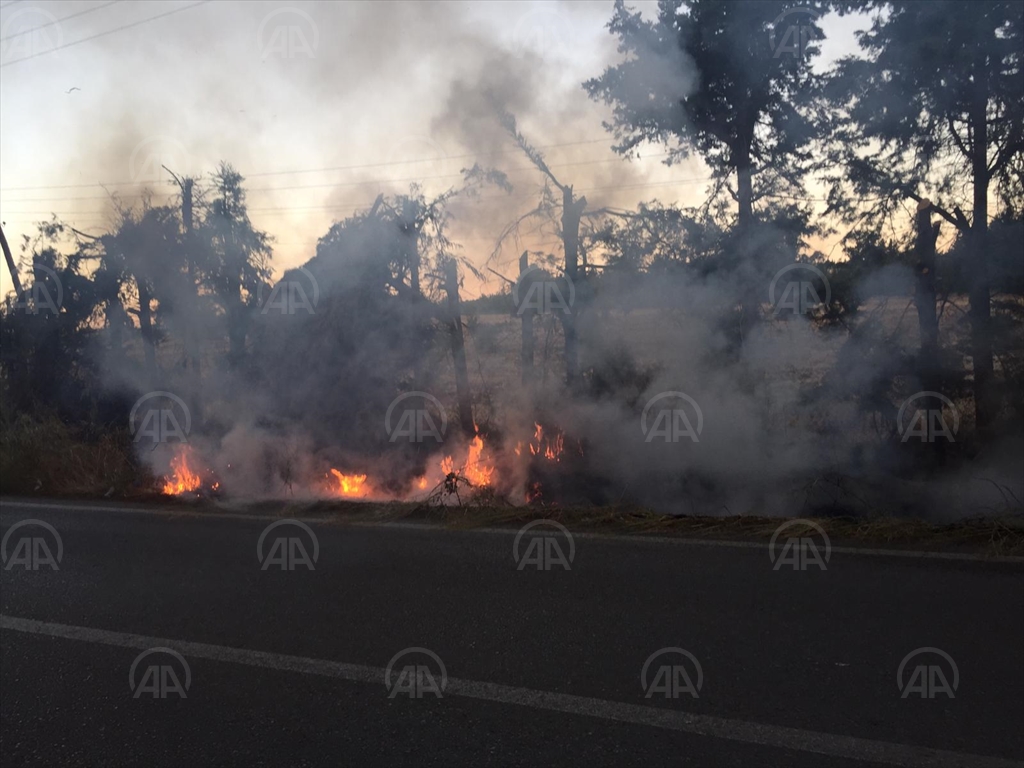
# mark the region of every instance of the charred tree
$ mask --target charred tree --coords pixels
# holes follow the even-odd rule
[[[575,384],[579,371],[577,322],[579,314],[571,298],[576,291],[576,283],[579,277],[579,232],[580,224],[587,202],[585,197],[575,198],[572,185],[563,184],[552,172],[541,154],[518,130],[514,116],[504,112],[501,116],[502,124],[525,155],[562,194],[561,224],[565,274],[569,289],[569,297],[562,296],[561,315],[565,340],[566,383],[569,387]]]
[[[535,347],[534,330],[534,313],[528,308],[524,308],[520,311],[522,330],[521,368],[521,376],[522,384],[527,387],[531,385],[534,377],[534,351]],[[528,251],[524,251],[519,258],[519,265],[520,285],[523,285],[524,278],[529,269],[528,256]]]
[[[930,391],[938,391],[935,381],[938,365],[938,324],[936,312],[935,269],[936,244],[941,224],[931,222],[932,206],[930,200],[924,199],[918,205],[916,219],[916,253],[917,257],[915,301],[919,320],[920,340],[919,374],[926,389]]]
[[[586,197],[575,199],[572,186],[562,186],[563,199],[562,220],[563,246],[565,261],[565,273],[570,286],[576,286],[578,279],[579,229],[581,217],[586,205]],[[571,386],[575,383],[579,373],[578,344],[575,307],[569,302],[562,316],[565,340],[566,383]]]
[[[444,269],[453,360],[460,422],[464,433],[472,438],[476,431],[472,413],[470,389],[461,317],[457,264],[452,258],[445,263]]]
[[[139,301],[138,316],[140,328],[140,334],[142,338],[147,373],[155,382],[158,373],[155,352],[156,340],[152,320],[152,293],[148,284],[143,279],[136,278]]]

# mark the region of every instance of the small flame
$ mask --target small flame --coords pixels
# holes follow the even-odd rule
[[[338,469],[331,468],[330,473],[334,476],[337,481],[337,486],[334,490],[343,496],[360,498],[368,495],[369,489],[366,487],[367,475],[363,474],[357,475],[348,475],[341,473]]]
[[[441,472],[446,477],[453,474],[460,475],[473,486],[489,486],[492,482],[492,478],[495,468],[484,463],[482,457],[485,447],[483,439],[478,432],[469,445],[467,457],[461,469],[456,469],[456,464],[452,456],[446,456],[440,463]]]
[[[525,497],[527,503],[538,501],[542,498],[541,484],[538,482],[533,482],[528,485]]]
[[[188,464],[190,449],[183,446],[171,460],[170,465],[173,472],[172,476],[165,476],[162,492],[167,495],[177,495],[198,490],[201,485],[201,477],[191,469]]]
[[[535,422],[534,441],[529,446],[531,456],[541,456],[550,461],[560,461],[560,457],[564,450],[564,435],[559,431],[554,438],[545,438],[543,428],[541,424]],[[516,454],[521,455],[517,445]]]

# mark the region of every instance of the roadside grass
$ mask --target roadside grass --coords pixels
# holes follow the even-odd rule
[[[0,494],[32,494],[97,498],[115,494],[122,497],[139,484],[141,470],[134,457],[130,440],[119,431],[105,433],[89,438],[51,414],[30,416],[23,414],[10,421],[5,420],[0,427]]]
[[[1024,557],[1024,514],[1014,513],[971,517],[947,523],[881,515],[866,517],[840,517],[694,516],[663,515],[637,506],[593,507],[544,506],[447,506],[399,502],[342,501],[227,503],[204,501],[195,503],[179,502],[174,506],[201,514],[204,510],[271,515],[283,518],[308,517],[341,524],[414,522],[437,525],[455,530],[479,528],[518,528],[535,520],[557,521],[572,532],[693,538],[767,543],[783,523],[794,521],[785,531],[785,537],[820,536],[815,526],[826,533],[832,545],[934,552],[955,552],[999,556]]]

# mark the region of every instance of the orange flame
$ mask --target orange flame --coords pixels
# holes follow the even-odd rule
[[[162,492],[167,495],[177,495],[188,492],[193,492],[199,489],[201,485],[201,479],[199,475],[191,470],[188,464],[190,450],[184,445],[171,460],[170,465],[173,472],[172,476],[165,476]]]
[[[478,432],[469,445],[467,457],[461,469],[456,469],[456,464],[452,456],[445,456],[440,463],[441,472],[446,476],[453,474],[460,475],[475,486],[489,486],[492,482],[492,478],[495,468],[485,463],[482,458],[485,446],[483,439]]]
[[[541,424],[535,422],[534,442],[529,444],[530,454],[533,456],[541,456],[550,461],[560,461],[560,457],[564,450],[564,435],[559,431],[554,438],[545,438],[543,428]],[[518,446],[516,452],[519,456]]]
[[[468,480],[475,485],[483,486],[490,485],[494,467],[484,465],[481,458],[484,447],[483,439],[478,433],[470,444],[466,465],[464,469],[464,473]]]
[[[370,490],[366,487],[367,475],[363,474],[357,475],[345,475],[338,470],[331,467],[330,472],[337,480],[337,487],[333,489],[342,496],[360,498],[367,496]]]

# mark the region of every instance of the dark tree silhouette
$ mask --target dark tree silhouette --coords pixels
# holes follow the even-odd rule
[[[814,42],[824,36],[815,21],[827,5],[819,2],[801,3],[798,17],[792,16],[793,3],[722,0],[678,0],[659,4],[658,18],[650,22],[618,0],[609,27],[626,59],[583,85],[591,97],[613,105],[613,121],[605,126],[616,135],[616,151],[629,155],[647,141],[669,145],[669,164],[697,153],[720,182],[735,176],[735,188],[723,184],[736,202],[740,269],[744,276],[742,328],[748,328],[758,314],[759,255],[755,227],[755,209],[761,197],[780,191],[795,195],[803,192],[802,180],[812,164],[811,142],[819,130],[811,109],[817,92],[809,63],[820,52]],[[792,33],[799,35],[794,51]]]
[[[970,242],[969,293],[977,424],[982,431],[992,425],[999,409],[994,395],[990,284],[988,254],[989,184],[1012,184],[1012,170],[1024,151],[1024,4],[1017,2],[949,2],[872,2],[865,4],[877,12],[870,29],[859,36],[863,55],[842,60],[828,89],[836,114],[835,154],[847,172],[834,180],[833,209],[851,211],[857,203],[851,196],[883,195],[866,211],[880,221],[901,198],[925,199],[921,186],[931,184],[939,196],[933,209]],[[957,207],[959,190],[970,187],[970,218]],[[842,11],[864,10],[865,3],[841,3]]]
[[[244,359],[246,342],[252,309],[257,305],[257,297],[262,286],[266,286],[270,273],[269,262],[272,257],[271,238],[265,233],[254,228],[248,216],[243,185],[244,179],[230,164],[222,163],[213,177],[213,200],[206,214],[199,237],[206,242],[209,252],[208,281],[225,314],[229,341],[228,361],[236,369]]]

